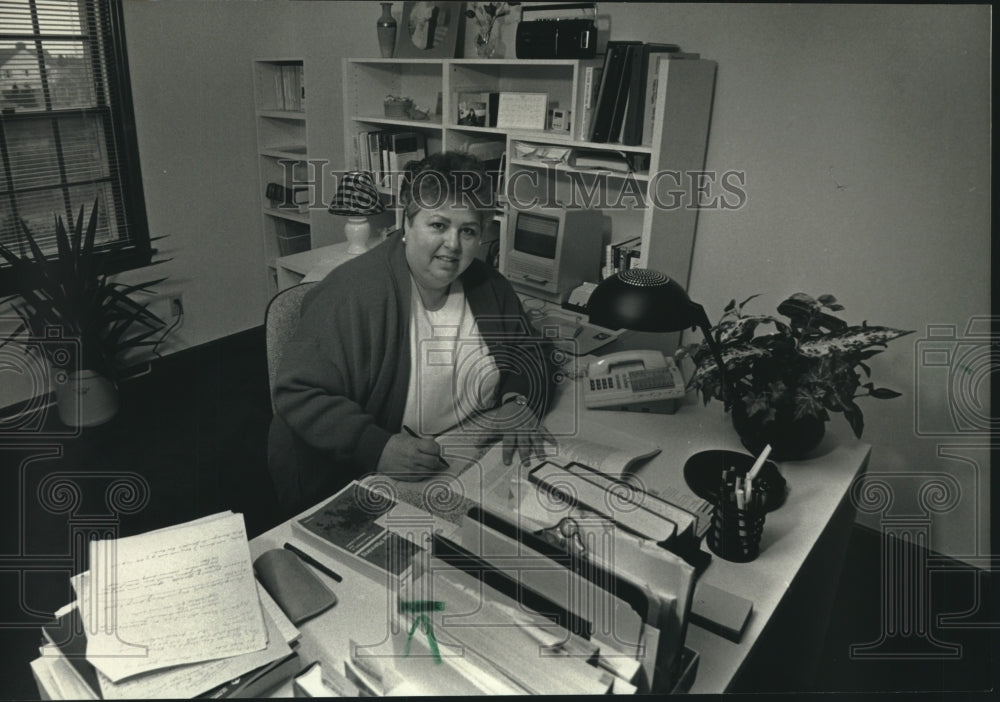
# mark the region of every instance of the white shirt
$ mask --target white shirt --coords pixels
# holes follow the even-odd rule
[[[451,428],[474,413],[495,406],[500,373],[482,337],[467,301],[460,280],[451,284],[444,306],[432,312],[425,308],[415,284],[412,289],[410,344],[411,358],[410,377],[403,423],[420,435],[434,435]]]

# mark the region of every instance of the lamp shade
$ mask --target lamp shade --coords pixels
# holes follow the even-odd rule
[[[370,173],[366,172],[349,172],[344,174],[340,180],[336,193],[329,207],[329,213],[348,216],[367,216],[382,213],[385,209]]]
[[[602,327],[648,332],[666,332],[677,331],[698,325],[704,312],[702,308],[691,301],[686,292],[676,281],[657,271],[646,269],[631,269],[614,275],[601,282],[593,292],[588,302],[588,308],[591,322]]]

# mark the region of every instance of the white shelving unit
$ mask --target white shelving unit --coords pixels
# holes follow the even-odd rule
[[[273,294],[279,289],[276,261],[279,257],[311,249],[311,216],[308,208],[300,208],[269,199],[266,194],[269,182],[284,187],[287,181],[286,172],[291,174],[295,181],[306,181],[308,174],[305,103],[304,99],[305,77],[304,61],[300,58],[278,58],[274,59],[254,59],[253,64],[255,114],[257,126],[257,150],[259,173],[259,193],[269,292]]]
[[[512,185],[499,220],[504,221],[513,206],[541,193],[549,193],[554,206],[564,206],[582,183],[588,191],[596,187],[597,203],[607,217],[603,243],[615,243],[640,236],[642,243],[641,266],[660,270],[687,286],[698,213],[691,178],[704,167],[717,63],[701,59],[673,59],[658,75],[656,113],[650,146],[627,146],[617,143],[592,143],[583,139],[582,128],[584,71],[588,66],[601,67],[603,59],[589,60],[453,59],[344,59],[343,68],[346,167],[353,167],[355,134],[378,129],[420,131],[426,136],[429,152],[466,149],[473,141],[503,141],[507,156],[505,182]],[[569,131],[534,131],[457,125],[457,93],[462,92],[542,92],[548,94],[548,107],[573,110]],[[629,174],[578,169],[564,163],[552,164],[514,156],[518,145],[565,147],[595,151],[612,151],[649,158],[649,168]],[[385,119],[382,102],[387,95],[410,97],[418,107],[431,112],[428,120]],[[533,178],[511,178],[516,171],[535,171]],[[433,109],[440,103],[440,115]]]

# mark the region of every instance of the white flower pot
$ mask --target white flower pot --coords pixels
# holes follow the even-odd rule
[[[55,373],[55,390],[58,414],[61,421],[68,426],[89,427],[100,425],[112,419],[118,411],[118,398],[117,389],[113,382],[98,372],[88,370]]]

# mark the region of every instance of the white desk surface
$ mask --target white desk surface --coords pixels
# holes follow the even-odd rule
[[[758,559],[748,564],[730,563],[716,556],[701,577],[707,582],[754,602],[754,612],[738,644],[693,625],[688,628],[686,645],[700,654],[700,663],[691,693],[719,693],[725,691],[781,602],[783,596],[847,492],[855,476],[866,466],[871,446],[858,442],[832,422],[816,456],[807,461],[779,463],[779,468],[788,482],[789,492],[785,505],[767,515]],[[647,414],[585,410],[581,393],[574,398],[574,385],[564,387],[546,420],[546,426],[556,435],[574,434],[611,444],[621,442],[625,433],[659,445],[664,451],[640,469],[636,475],[650,488],[665,487],[687,490],[682,472],[687,457],[709,448],[743,451],[730,420],[717,402],[705,408],[691,398],[673,415]],[[343,583],[328,582],[340,598],[337,607],[302,626],[304,661],[311,657],[329,661],[340,670],[349,650],[349,638],[360,644],[376,644],[388,639],[388,593],[372,581],[327,558],[306,545],[295,542],[343,575]],[[294,539],[288,521],[250,541],[252,556]]]

